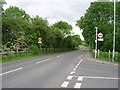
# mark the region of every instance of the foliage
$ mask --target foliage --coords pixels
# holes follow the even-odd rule
[[[63,32],[64,35],[69,34],[71,34],[72,26],[66,22],[62,21],[58,21],[60,22],[55,23],[53,26],[59,29]]]
[[[40,52],[39,48],[35,45],[31,45],[31,47],[30,45],[28,51],[32,53],[33,54],[39,54]]]
[[[83,28],[83,35],[85,39],[85,42],[93,49],[95,46],[95,40],[96,34],[95,27],[98,27],[98,33],[101,32],[104,34],[104,42],[98,42],[98,48],[100,48],[100,50],[105,51],[112,50],[113,42],[113,27],[114,21],[113,23],[114,19],[114,3],[112,2],[92,2],[90,6],[84,15],[84,16],[81,17],[80,20],[77,21],[77,26],[79,26],[82,30]],[[120,41],[120,39],[117,38],[120,38],[120,16],[119,18],[120,14],[119,10],[120,8],[120,2],[116,2],[116,46],[115,50],[119,52],[120,52],[120,45],[118,44]]]
[[[38,49],[40,48],[38,42],[38,38],[41,37],[42,39],[42,45],[41,43],[42,48],[69,48],[69,49],[77,47],[81,42],[80,38],[78,35],[74,36],[68,35],[70,36],[66,36],[63,34],[70,34],[71,30],[72,30],[72,26],[66,22],[62,21],[58,22],[51,26],[49,26],[49,24],[46,18],[38,17],[40,16],[31,17],[23,10],[15,6],[11,6],[5,10],[3,8],[2,15],[2,34],[3,39],[2,46],[4,51],[16,51],[16,52],[20,51],[24,51],[28,50],[29,51],[33,54],[37,54],[39,53]]]
[[[100,51],[100,54],[98,59],[110,61],[112,61],[112,55],[113,53],[111,51],[110,55],[110,59],[109,56],[109,52],[106,52]],[[119,52],[115,52],[115,57],[114,62],[120,62],[120,53]],[[95,53],[93,51],[92,54],[93,58],[95,55]],[[98,56],[97,55],[97,57],[98,57]]]

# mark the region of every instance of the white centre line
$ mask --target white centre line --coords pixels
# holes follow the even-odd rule
[[[79,65],[83,60],[82,58],[81,61],[80,60]]]
[[[67,81],[63,82],[64,83],[60,86],[66,88],[68,86],[69,82],[65,82]]]
[[[78,64],[77,66],[74,68],[78,68]]]
[[[77,80],[80,81],[84,80],[83,79],[83,77],[79,76]]]
[[[73,71],[69,74],[74,74],[76,72],[74,71]]]
[[[61,57],[61,55],[60,55],[56,57]]]
[[[81,83],[76,83],[74,87],[75,88],[80,88],[81,87]]]
[[[13,72],[23,69],[23,67],[18,68],[13,70],[11,70],[7,72],[1,73],[0,75],[3,75]]]
[[[74,77],[72,76],[68,76],[67,79],[70,80]]]
[[[51,60],[53,58],[50,58],[48,59],[37,62],[35,63],[37,64],[47,61]]]
[[[75,68],[72,70],[75,71],[77,69]]]

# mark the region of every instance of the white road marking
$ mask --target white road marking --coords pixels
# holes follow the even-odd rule
[[[92,79],[120,79],[120,78],[110,77],[100,77],[88,76],[72,76],[75,77],[80,77]]]
[[[120,78],[116,78],[110,77],[92,77],[86,76],[83,78],[89,78],[93,79],[91,78],[96,79],[120,79]]]
[[[75,88],[80,88],[81,87],[81,83],[76,83],[74,87]]]
[[[78,64],[77,66],[74,68],[78,68]]]
[[[80,60],[79,65],[83,60],[82,58],[81,61]]]
[[[58,55],[60,56],[56,56],[59,57],[64,56],[62,55]]]
[[[76,65],[79,66],[79,64]]]
[[[66,88],[68,86],[69,82],[65,82],[67,81],[63,82],[64,83],[60,86]]]
[[[35,63],[37,64],[47,61],[51,60],[53,58],[50,58],[48,59],[37,62]]]
[[[13,70],[11,70],[7,72],[1,73],[0,75],[3,75],[13,72],[23,69],[23,67],[18,68]]]
[[[72,70],[75,71],[77,69],[75,68]]]
[[[74,71],[73,71],[69,74],[74,74],[76,72]]]
[[[72,76],[68,76],[67,79],[70,80],[74,77]]]
[[[77,80],[80,81],[84,80],[83,79],[83,77],[79,76]]]

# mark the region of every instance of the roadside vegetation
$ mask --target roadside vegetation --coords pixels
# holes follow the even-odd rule
[[[106,52],[100,51],[100,53],[99,58],[97,54],[97,57],[98,59],[110,61],[112,62],[112,53],[111,51],[110,56],[108,52]],[[120,53],[116,52],[115,53],[115,57],[114,62],[119,63],[120,61]],[[95,57],[95,53],[91,51],[92,56]]]
[[[69,50],[56,52],[49,52],[43,53],[45,52],[40,52],[40,51],[36,54],[29,52],[20,52],[12,53],[8,55],[4,55],[2,56],[2,60],[0,60],[0,63],[3,63],[13,61],[26,59],[34,57],[43,56],[57,54],[67,52],[75,50],[78,50],[76,49],[72,49],[74,50]]]
[[[98,2],[96,1],[91,3],[90,7],[87,9],[85,14],[79,19],[81,20],[78,20],[76,25],[80,27],[83,31],[83,35],[85,40],[85,42],[88,46],[88,48],[89,46],[91,50],[95,49],[96,32],[95,27],[98,27],[98,33],[102,32],[104,35],[103,39],[105,40],[103,42],[99,42],[98,40],[98,49],[99,49],[101,54],[100,55],[100,59],[102,59],[109,60],[108,56],[108,52],[109,50],[112,51],[113,49],[113,35],[114,27],[113,29],[114,23],[114,2],[112,1],[107,0],[107,2]],[[118,2],[116,2],[116,34],[115,32],[116,36],[115,51],[116,51],[115,56],[115,62],[119,62],[120,57],[117,56],[120,56],[120,27],[119,28],[120,24],[120,11],[119,13],[120,7],[120,1]],[[100,1],[102,0],[98,0]]]
[[[57,49],[61,49],[57,52],[63,51],[64,48],[67,51],[76,49],[81,43],[82,42],[79,35],[73,35],[72,32],[72,25],[65,21],[61,21],[61,20],[52,25],[49,25],[47,18],[43,18],[37,15],[37,16],[32,17],[23,10],[18,7],[14,6],[11,6],[5,10],[2,7],[2,46],[1,53],[3,54],[2,61],[4,62],[8,61],[21,59],[35,56],[46,55],[48,54],[47,51],[44,53],[40,50],[43,48],[48,48]],[[42,42],[40,45],[38,42],[38,38],[40,37],[42,38]],[[49,54],[53,53],[57,53],[55,52],[49,52]],[[23,53],[24,52],[29,52],[27,53]],[[23,52],[22,53],[18,53],[21,52]]]

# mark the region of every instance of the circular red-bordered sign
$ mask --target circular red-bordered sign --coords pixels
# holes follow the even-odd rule
[[[38,43],[42,43],[42,38],[40,38],[42,37],[38,38]]]
[[[98,38],[102,38],[104,35],[102,33],[98,33]]]

